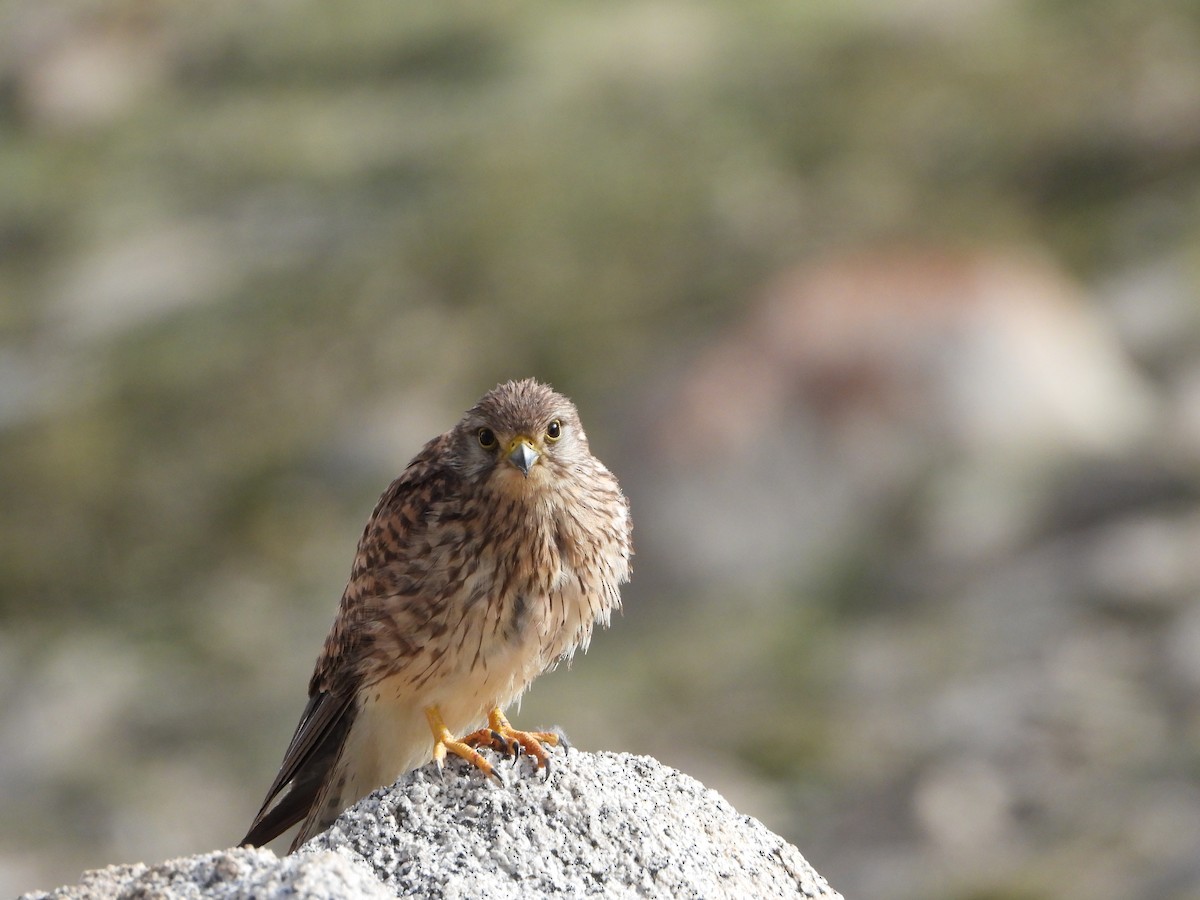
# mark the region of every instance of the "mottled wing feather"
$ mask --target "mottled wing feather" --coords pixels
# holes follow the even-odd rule
[[[410,531],[424,524],[424,510],[430,498],[430,459],[443,439],[432,440],[382,495],[361,536],[351,575],[333,626],[315,668],[309,687],[310,697],[279,770],[252,825],[241,843],[261,846],[309,816],[329,775],[333,770],[354,719],[357,693],[365,675],[376,670],[372,662],[373,639],[369,624],[377,615],[380,599],[395,588],[395,564],[404,549]]]
[[[339,612],[318,663],[312,687],[338,692],[357,690],[378,680],[423,665],[421,644],[412,639],[416,634],[431,639],[443,628],[452,598],[444,586],[456,580],[458,573],[442,567],[429,535],[431,525],[443,531],[449,523],[444,501],[458,492],[459,474],[444,464],[448,434],[431,441],[382,495],[363,532]],[[353,643],[353,653],[345,650]]]

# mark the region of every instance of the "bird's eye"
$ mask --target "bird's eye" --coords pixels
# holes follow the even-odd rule
[[[487,450],[492,450],[497,446],[498,442],[495,433],[489,428],[480,428],[477,433],[477,437],[481,447]]]
[[[560,420],[556,419],[549,423],[547,427],[545,436],[548,441],[553,442],[559,440],[562,434],[562,426]]]

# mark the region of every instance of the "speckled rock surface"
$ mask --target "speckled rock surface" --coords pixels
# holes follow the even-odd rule
[[[490,783],[455,759],[441,775],[430,765],[365,798],[294,856],[278,859],[271,851],[239,849],[176,860],[156,866],[112,867],[87,874],[80,885],[26,897],[88,900],[119,897],[194,898],[358,897],[487,898],[491,900],[542,897],[839,897],[792,846],[751,817],[739,815],[724,799],[695,780],[646,757],[607,753],[556,752],[550,777],[532,771],[527,760],[499,767],[506,785]]]
[[[297,900],[322,900],[326,898],[388,898],[395,895],[376,878],[367,866],[351,855],[324,851],[279,858],[270,850],[239,848],[167,861],[153,866],[143,864],[117,865],[85,873],[79,884],[44,893],[25,894],[20,900],[187,900],[202,898],[217,900],[263,900],[288,897]]]

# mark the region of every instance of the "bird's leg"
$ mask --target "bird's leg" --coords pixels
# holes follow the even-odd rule
[[[489,762],[485,759],[466,741],[454,738],[442,719],[441,713],[436,706],[425,707],[425,712],[434,740],[433,759],[441,771],[447,752],[457,755],[478,768],[487,776],[501,780]]]
[[[511,755],[517,755],[523,750],[536,760],[538,767],[549,768],[550,760],[543,744],[555,745],[559,744],[559,735],[549,732],[527,732],[515,729],[497,706],[488,713],[488,727],[480,729],[463,737],[462,742],[470,746],[478,746],[487,745],[495,747]]]

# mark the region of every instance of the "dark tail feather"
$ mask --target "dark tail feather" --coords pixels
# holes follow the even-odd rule
[[[308,778],[305,784],[294,783],[283,798],[265,813],[260,813],[244,838],[239,842],[239,846],[249,845],[259,847],[269,842],[305,818],[312,806],[321,787],[322,778]]]
[[[251,827],[239,845],[262,846],[307,817],[317,802],[323,786],[333,771],[355,716],[354,694],[340,698],[324,692],[311,698],[286,754],[279,773]]]

